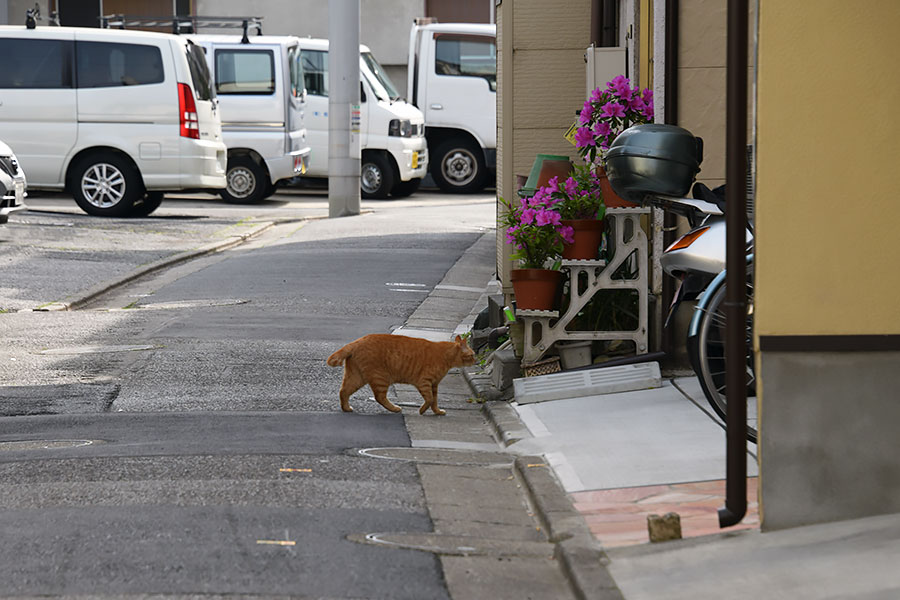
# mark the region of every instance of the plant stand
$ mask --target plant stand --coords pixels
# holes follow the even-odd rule
[[[594,340],[621,340],[634,342],[638,354],[645,354],[648,350],[648,242],[640,223],[641,215],[650,215],[650,208],[609,208],[606,212],[611,234],[608,238],[609,248],[612,257],[609,261],[599,260],[563,260],[561,269],[568,277],[570,284],[570,302],[565,313],[561,317],[558,311],[528,310],[517,310],[517,316],[524,322],[524,340],[523,365],[529,365],[539,361],[557,341]],[[634,289],[638,295],[638,327],[632,331],[567,331],[566,328],[597,292],[604,289]],[[627,266],[637,275],[628,279],[612,278],[623,266]],[[587,287],[581,292],[579,283],[586,276]]]

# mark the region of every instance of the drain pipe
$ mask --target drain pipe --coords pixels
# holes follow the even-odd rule
[[[738,524],[746,514],[746,401],[746,309],[746,262],[745,245],[746,191],[744,183],[746,176],[747,109],[748,97],[748,0],[728,0],[727,23],[727,79],[726,180],[728,184],[726,191],[726,288],[725,311],[726,321],[725,342],[726,372],[725,377],[727,410],[726,497],[725,506],[718,511],[720,527],[729,527]]]

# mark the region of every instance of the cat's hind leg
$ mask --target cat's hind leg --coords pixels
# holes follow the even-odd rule
[[[342,384],[340,390],[340,399],[341,409],[345,412],[352,412],[353,410],[349,403],[350,397],[366,383],[354,365],[351,358],[345,362]]]
[[[393,404],[387,397],[387,392],[389,388],[389,384],[378,382],[368,382],[374,394],[376,401],[385,408],[391,412],[397,413],[403,411],[400,407]]]
[[[434,414],[441,415],[445,414],[445,411],[437,407],[437,384],[430,385],[425,384],[416,387],[422,396],[424,401],[419,410],[420,414],[424,414],[430,406]]]

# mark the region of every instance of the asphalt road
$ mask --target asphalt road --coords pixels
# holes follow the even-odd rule
[[[70,211],[59,197],[31,203],[45,212],[19,214],[1,234],[0,257],[14,263],[16,276],[3,283],[4,314],[0,315],[0,379],[5,387],[0,424],[0,579],[5,595],[238,594],[266,597],[439,598],[448,596],[439,560],[427,553],[359,544],[346,538],[372,532],[426,532],[432,529],[418,472],[414,464],[361,456],[359,448],[410,446],[402,416],[388,414],[368,397],[367,387],[353,396],[354,414],[339,413],[337,393],[341,374],[323,363],[330,352],[355,337],[400,326],[459,257],[494,222],[493,196],[459,198],[418,194],[407,201],[370,206],[372,213],[336,220],[302,220],[328,211],[322,196],[280,196],[257,208],[223,206],[210,199],[167,199],[157,216],[134,220],[98,220]],[[69,298],[107,277],[206,242],[213,236],[270,221],[276,223],[245,244],[174,267],[103,296],[80,311],[51,312],[23,310]],[[57,266],[36,264],[50,252],[59,257]],[[48,293],[40,281],[63,280]],[[40,228],[42,234],[28,238],[28,227]]]

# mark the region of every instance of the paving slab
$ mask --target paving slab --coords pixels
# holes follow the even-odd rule
[[[546,455],[567,492],[713,480],[725,478],[725,431],[713,420],[668,380],[658,389],[615,393],[516,406],[516,411],[534,437],[516,442],[514,449],[517,453]],[[757,475],[756,461],[748,454],[748,475]]]

